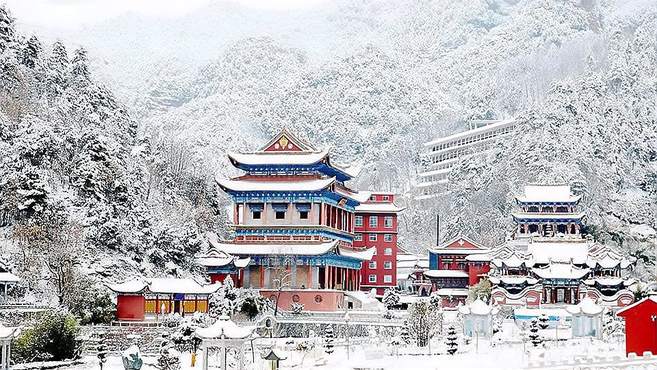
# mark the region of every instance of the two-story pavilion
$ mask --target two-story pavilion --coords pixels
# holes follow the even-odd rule
[[[228,153],[232,165],[245,172],[240,176],[229,179],[217,179],[217,185],[233,199],[233,224],[235,239],[231,241],[221,241],[210,235],[211,250],[208,254],[199,258],[198,262],[206,267],[213,281],[221,281],[229,274],[239,286],[258,288],[264,296],[277,300],[280,309],[289,309],[292,303],[303,304],[306,310],[334,310],[344,307],[344,290],[358,290],[360,286],[362,262],[370,260],[374,252],[373,248],[354,248],[353,244],[356,207],[369,198],[370,192],[356,192],[345,184],[359,172],[353,167],[340,165],[332,161],[328,150],[319,150],[284,129],[259,150],[247,153]]]

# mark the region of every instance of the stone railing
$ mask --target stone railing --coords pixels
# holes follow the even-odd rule
[[[645,352],[642,357],[632,352],[626,357],[618,355],[607,356],[603,355],[596,356],[582,357],[560,361],[545,361],[541,360],[529,362],[528,369],[563,370],[570,370],[575,368],[581,370],[610,369],[616,370],[633,369],[652,369],[657,368],[657,357],[653,356],[651,352]]]

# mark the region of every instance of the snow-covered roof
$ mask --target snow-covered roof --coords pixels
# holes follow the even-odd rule
[[[551,263],[548,267],[542,268],[535,268],[531,271],[542,278],[547,279],[579,279],[583,277],[591,271],[587,268],[578,268],[569,263],[568,264],[562,263]]]
[[[590,278],[585,280],[584,283],[588,285],[594,285],[596,282],[601,285],[608,286],[616,286],[621,284],[625,284],[625,279],[619,278],[609,278],[593,277],[595,278]],[[625,285],[631,285],[632,281],[628,281],[629,284]]]
[[[580,197],[572,195],[570,186],[566,185],[528,185],[524,187],[524,195],[516,197],[519,202],[526,203],[573,203],[579,201]]]
[[[371,194],[370,192],[366,191],[358,191],[356,192],[344,187],[340,186],[336,186],[335,188],[335,192],[344,196],[352,199],[360,203],[364,202],[368,200]]]
[[[466,272],[458,270],[429,270],[424,272],[425,277],[433,278],[451,278],[449,277],[458,278],[466,278],[469,276]]]
[[[228,152],[227,154],[230,159],[235,162],[250,165],[311,165],[319,162],[328,156],[328,150],[321,150],[323,151],[309,152],[266,152],[244,153]]]
[[[369,293],[361,291],[345,291],[344,294],[349,297],[359,302],[361,306],[360,309],[364,310],[373,311],[385,311],[385,306],[381,302]]]
[[[459,313],[466,315],[488,315],[497,311],[497,308],[488,305],[480,299],[478,298],[472,302],[466,305],[459,306],[458,309]]]
[[[355,207],[356,212],[361,213],[397,213],[403,211],[404,209],[397,206],[393,203],[389,202],[366,202],[359,205]]]
[[[485,254],[491,251],[487,249],[457,248],[443,248],[441,249],[437,248],[435,249],[430,249],[429,252],[436,254],[464,254],[468,255],[475,254]]]
[[[486,253],[481,253],[483,254],[471,254],[466,256],[465,259],[466,261],[479,262],[485,262],[490,261],[492,260],[492,256],[490,254]]]
[[[505,258],[501,258],[492,260],[493,264],[496,266],[501,267],[504,265],[511,268],[518,268],[525,264],[525,266],[533,266],[533,261],[528,259],[520,258],[516,253],[512,253],[509,257]]]
[[[220,338],[235,339],[245,339],[255,335],[255,328],[251,327],[241,327],[224,315],[218,319],[214,324],[206,328],[197,328],[195,332],[196,336],[203,339],[216,339]]]
[[[153,293],[172,294],[176,293],[195,294],[210,294],[215,292],[219,289],[220,284],[201,285],[192,279],[168,278],[149,278],[145,279],[134,279],[118,284],[107,284],[112,291],[119,293],[140,293],[146,291]]]
[[[213,248],[227,253],[233,255],[320,255],[328,253],[334,250],[337,244],[337,240],[333,240],[328,242],[287,242],[284,244],[266,242],[254,243],[231,243],[208,239]]]
[[[630,305],[625,307],[622,309],[618,311],[616,315],[620,316],[627,311],[632,309],[635,307],[645,303],[645,302],[650,301],[653,303],[657,304],[657,296],[653,295],[645,298]]]
[[[210,267],[219,267],[226,266],[232,264],[236,267],[242,268],[248,265],[250,261],[249,257],[244,258],[240,258],[236,256],[232,256],[224,251],[214,249],[209,251],[207,255],[200,257],[196,259],[197,263],[203,266]]]
[[[517,285],[526,283],[530,285],[537,284],[538,280],[528,276],[506,275],[495,277],[489,277],[490,281],[494,284],[498,284],[501,282],[508,285]]]
[[[339,254],[345,256],[355,258],[360,260],[367,261],[371,260],[374,255],[376,251],[375,247],[365,249],[361,249],[357,250],[352,248],[338,247]]]
[[[572,213],[533,213],[517,212],[513,212],[512,216],[517,219],[528,219],[532,220],[536,219],[545,220],[558,220],[567,219],[569,220],[574,219],[574,220],[583,218],[586,214],[584,212]]]
[[[458,133],[448,136],[436,139],[426,143],[422,145],[426,146],[431,146],[464,138],[499,129],[506,127],[515,125],[517,121],[514,119],[509,119],[505,120],[501,120],[482,127]]]
[[[7,282],[5,283],[14,282],[19,282],[20,280],[21,279],[17,276],[9,272],[0,272],[0,282]]]
[[[237,191],[318,191],[326,188],[332,184],[336,179],[332,176],[331,178],[321,179],[314,178],[305,180],[303,179],[298,179],[291,181],[261,181],[232,179],[216,179],[217,184],[224,190]]]
[[[468,289],[460,288],[441,288],[443,289],[438,289],[436,292],[437,295],[442,296],[467,296],[468,294]]]
[[[579,304],[575,305],[570,305],[565,308],[570,314],[577,315],[581,314],[588,315],[598,315],[602,313],[603,307],[597,305],[590,297],[584,297]]]
[[[551,261],[556,262],[569,262],[571,261],[576,264],[585,264],[588,258],[589,243],[584,240],[578,240],[576,241],[550,242],[534,242],[529,244],[527,248],[529,253],[531,253],[534,263],[541,264],[546,264]]]

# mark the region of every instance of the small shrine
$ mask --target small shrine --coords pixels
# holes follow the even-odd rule
[[[473,337],[477,336],[485,338],[491,337],[493,333],[493,315],[497,314],[499,308],[487,304],[478,298],[472,302],[466,305],[462,305],[458,307],[459,314],[463,315],[463,334],[466,336]]]
[[[244,345],[252,339],[256,338],[255,327],[245,327],[239,326],[227,316],[222,316],[213,324],[206,328],[198,328],[195,332],[195,337],[201,340],[201,347],[203,351],[203,370],[208,370],[210,357],[209,354],[212,349],[218,349],[220,352],[220,370],[228,370],[227,363],[227,359],[229,355],[235,357],[235,365],[233,368],[240,370],[244,370]]]
[[[579,304],[566,307],[566,309],[572,316],[571,328],[572,328],[572,337],[590,337],[601,338],[602,334],[602,317],[604,308],[596,304],[591,298],[584,297]]]

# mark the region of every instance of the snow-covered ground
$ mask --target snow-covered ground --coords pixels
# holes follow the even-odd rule
[[[538,360],[549,364],[571,362],[573,369],[577,362],[589,364],[602,363],[607,364],[625,360],[624,343],[609,344],[598,340],[586,339],[576,339],[557,342],[548,342],[545,349],[534,349],[528,343],[524,349],[522,343],[499,344],[493,347],[489,341],[481,339],[478,344],[473,341],[467,345],[460,345],[458,354],[452,355],[444,354],[444,346],[442,342],[435,340],[430,348],[401,348],[396,355],[392,347],[383,343],[377,344],[351,345],[348,355],[346,346],[336,345],[334,354],[327,356],[321,347],[307,353],[283,350],[283,342],[277,343],[281,348],[278,352],[288,358],[280,363],[280,369],[307,369],[342,370],[363,368],[368,369],[501,369],[506,370],[532,368],[542,368],[537,365]],[[182,353],[181,358],[182,369],[202,369],[201,355],[195,367],[191,367],[191,353]],[[110,356],[104,367],[105,370],[123,369],[120,356]],[[99,368],[95,357],[87,357],[84,364],[67,368],[77,370]],[[247,363],[244,368],[256,370],[267,369],[267,363],[256,355],[256,364]],[[144,356],[144,369],[154,369],[156,361],[155,356]],[[210,355],[210,369],[220,369],[218,357]]]

